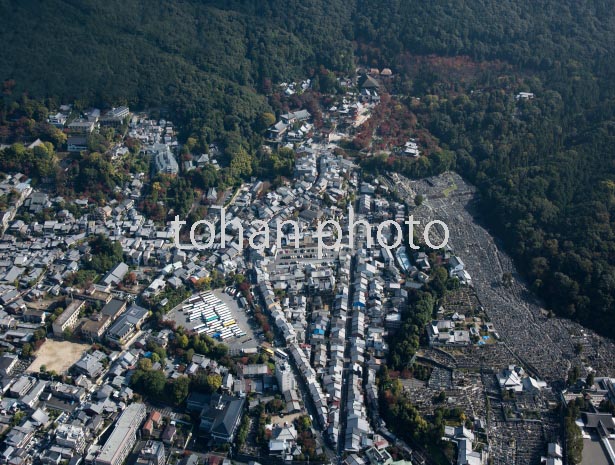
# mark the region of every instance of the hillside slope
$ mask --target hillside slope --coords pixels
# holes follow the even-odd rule
[[[80,100],[84,104],[108,105],[125,102],[136,107],[168,107],[185,127],[216,135],[232,130],[251,138],[251,123],[268,105],[262,91],[273,83],[306,76],[321,67],[336,71],[350,71],[357,60],[370,66],[391,67],[405,79],[403,89],[416,96],[436,96],[434,105],[425,108],[420,120],[454,157],[452,166],[480,188],[484,220],[500,235],[532,285],[553,309],[610,335],[615,335],[615,28],[614,0],[466,0],[461,2],[405,0],[315,0],[310,2],[270,0],[153,0],[149,1],[125,0],[0,0],[0,81],[14,80],[7,102],[25,92],[38,97],[57,97],[58,101]],[[443,74],[416,67],[409,57],[430,54],[469,57],[472,61],[501,60],[509,65],[506,71],[482,73],[480,94]],[[518,106],[512,94],[520,85],[537,94],[536,102]]]

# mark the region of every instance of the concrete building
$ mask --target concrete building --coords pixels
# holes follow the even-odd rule
[[[97,314],[90,317],[90,319],[82,324],[80,327],[81,334],[83,338],[93,340],[99,340],[102,336],[111,323],[111,318],[106,315]]]
[[[146,319],[149,313],[147,309],[141,307],[133,304],[128,311],[117,320],[109,329],[106,336],[111,343],[121,347],[140,329],[141,325]]]
[[[128,406],[120,416],[113,431],[103,446],[95,460],[94,465],[121,465],[129,455],[137,440],[137,433],[146,415],[146,408],[144,404],[140,403],[135,403]]]
[[[101,314],[110,317],[111,321],[115,321],[127,308],[127,302],[117,299],[113,299],[107,303],[102,309]]]
[[[211,398],[210,403],[204,407],[201,413],[200,433],[211,438],[214,442],[221,443],[227,442],[231,443],[234,439],[236,432],[242,417],[245,400],[225,395],[214,394]]]
[[[119,107],[113,108],[106,113],[100,120],[101,125],[106,126],[112,126],[116,127],[121,125],[124,121],[130,114],[129,108],[125,106],[121,106]]]
[[[61,337],[66,329],[73,330],[78,321],[80,312],[85,304],[85,300],[74,299],[68,306],[57,318],[52,325],[54,335],[57,337]]]
[[[155,144],[148,151],[152,153],[153,169],[155,173],[174,174],[178,174],[179,170],[179,166],[169,146],[162,144]]]
[[[56,430],[56,442],[58,445],[72,449],[79,453],[83,452],[85,445],[85,432],[83,428],[79,426],[68,424],[61,424]]]
[[[95,122],[85,120],[81,119],[78,119],[68,124],[68,132],[72,135],[80,135],[85,136],[92,133],[95,127]]]
[[[276,377],[280,391],[283,392],[290,391],[295,389],[295,379],[290,366],[287,361],[283,361],[276,364]]]
[[[164,444],[161,442],[148,440],[142,450],[139,452],[139,456],[136,465],[165,465],[166,461]]]
[[[19,359],[17,355],[13,354],[4,354],[0,359],[0,375],[5,376],[10,376],[17,363]]]

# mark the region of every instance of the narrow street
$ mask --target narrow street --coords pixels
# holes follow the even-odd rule
[[[344,350],[344,366],[342,382],[342,397],[340,407],[340,431],[338,445],[338,463],[342,463],[344,451],[345,451],[347,423],[348,405],[349,374],[351,371],[350,362],[352,323],[353,310],[352,301],[347,315],[346,326],[346,338]],[[356,264],[356,252],[358,240],[357,239],[359,235],[355,234],[353,237],[353,244],[351,244],[351,253],[352,257],[351,261],[349,285],[349,296],[353,296],[355,291],[354,287],[354,283]],[[352,206],[357,212],[358,201]]]

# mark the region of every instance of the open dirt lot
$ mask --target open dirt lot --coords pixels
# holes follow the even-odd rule
[[[78,344],[65,341],[57,341],[49,339],[45,342],[36,353],[36,359],[27,370],[29,372],[39,372],[41,366],[45,365],[48,371],[54,371],[60,374],[65,372],[80,358],[84,351],[88,350],[90,346],[86,344]]]

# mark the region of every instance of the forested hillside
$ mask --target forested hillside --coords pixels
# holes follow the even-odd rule
[[[62,100],[80,99],[86,104],[106,105],[124,102],[134,107],[150,107],[169,106],[185,123],[195,119],[194,128],[202,121],[204,129],[218,133],[224,129],[224,119],[235,116],[240,125],[248,125],[265,103],[265,99],[254,92],[281,80],[304,75],[306,69],[321,64],[338,69],[350,69],[352,54],[349,41],[343,39],[338,23],[344,21],[350,13],[341,7],[336,11],[326,2],[311,2],[309,9],[298,2],[283,3],[284,11],[294,10],[301,21],[295,27],[304,30],[307,38],[294,34],[284,18],[276,18],[275,10],[255,8],[259,15],[217,8],[208,2],[159,0],[145,2],[131,1],[28,0],[21,2],[3,0],[0,4],[0,30],[5,44],[0,62],[0,78],[15,80],[14,95],[27,92],[34,96],[54,96]]]
[[[347,0],[283,1],[277,0],[185,1],[0,0],[0,33],[3,45],[0,55],[0,81],[4,82],[5,106],[25,92],[33,96],[105,106],[125,102],[134,107],[167,107],[189,133],[210,139],[224,137],[251,139],[256,118],[268,106],[267,97],[273,83],[312,75],[321,68],[346,73],[356,64],[392,68],[399,77],[396,89],[402,98],[420,97],[422,102],[411,107],[422,127],[429,130],[441,147],[453,154],[452,162],[422,170],[418,166],[395,166],[412,174],[425,174],[450,166],[478,185],[482,195],[481,210],[485,222],[499,234],[533,286],[552,309],[614,336],[615,332],[615,102],[615,2],[611,0],[469,0],[463,1]],[[417,55],[464,56],[482,70],[473,82],[459,82],[456,67],[417,65]],[[521,89],[536,93],[535,101],[517,102],[513,94]],[[483,63],[496,61],[504,66],[480,68]]]

